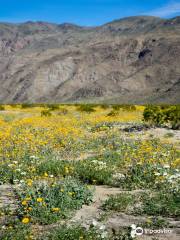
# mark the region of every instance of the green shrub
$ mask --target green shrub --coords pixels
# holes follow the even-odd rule
[[[116,110],[114,110],[110,111],[107,115],[108,116],[116,116],[120,113]]]
[[[118,111],[120,110],[121,106],[122,105],[112,105],[113,110]]]
[[[135,111],[136,109],[137,108],[133,105],[127,104],[114,104],[116,105],[112,105],[112,107],[115,111],[119,111],[120,109],[124,111]]]
[[[47,107],[50,108],[48,109],[52,111],[60,109],[59,108],[59,104],[48,104]]]
[[[134,197],[132,195],[124,193],[120,193],[122,194],[118,194],[114,196],[111,196],[103,203],[102,208],[104,210],[109,210],[118,211],[120,212],[127,211],[127,208],[131,205],[132,205],[134,201]]]
[[[21,107],[22,109],[35,107],[37,105],[30,103],[23,103],[22,105],[21,103]]]
[[[49,110],[42,110],[41,112],[41,116],[43,116],[48,117],[52,115],[51,111]]]
[[[135,188],[139,188],[154,187],[156,178],[154,174],[154,172],[156,168],[154,165],[146,163],[142,165],[140,165],[136,163],[133,164],[133,165],[128,168],[125,179],[123,179],[122,184],[123,187],[131,189]]]
[[[180,129],[180,105],[176,105],[178,106],[173,106],[168,108],[164,110],[165,120],[166,122],[170,122],[172,127],[172,129]]]
[[[142,202],[141,207],[136,209],[137,214],[144,214],[158,216],[175,217],[179,217],[180,215],[180,195],[178,191],[177,192],[163,191],[158,191],[160,192],[151,195],[148,193],[144,193],[142,196],[140,201]]]
[[[143,114],[143,120],[151,125],[161,127],[159,126],[169,125],[173,129],[180,129],[180,105],[172,106],[166,105],[158,106],[154,105],[150,105],[146,107]]]
[[[6,108],[2,105],[0,105],[0,111],[4,111],[5,109]]]
[[[110,108],[111,107],[107,104],[101,104],[100,107],[105,110],[106,109]]]
[[[90,104],[86,104],[78,106],[77,110],[81,112],[87,112],[88,113],[95,112],[94,105]]]

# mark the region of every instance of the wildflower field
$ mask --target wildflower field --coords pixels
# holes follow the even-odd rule
[[[155,128],[144,122],[143,118],[144,106],[108,105],[63,105],[53,104],[45,105],[41,104],[37,105],[23,104],[21,105],[1,105],[0,110],[0,239],[7,240],[54,239],[70,240],[131,239],[178,239],[180,208],[180,193],[179,189],[180,177],[180,131],[167,128]],[[147,229],[169,229],[169,234],[144,235],[138,236],[134,230],[134,225]]]

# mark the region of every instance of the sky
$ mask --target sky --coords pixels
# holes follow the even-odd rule
[[[163,18],[169,18],[180,15],[180,0],[0,0],[0,22],[12,22],[16,23],[30,21],[42,21],[58,23],[63,23],[65,22],[72,23],[84,26],[97,26],[111,21],[117,19],[130,16],[145,15],[157,16]]]

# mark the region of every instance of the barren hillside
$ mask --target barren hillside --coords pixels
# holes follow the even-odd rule
[[[140,103],[155,102],[180,103],[180,17],[167,20],[151,17],[139,16],[141,17],[132,17],[114,21],[99,27],[89,28],[66,23],[61,25],[42,22],[28,22],[21,24],[14,24],[0,23],[0,103],[28,102],[51,102],[86,101],[127,102]]]

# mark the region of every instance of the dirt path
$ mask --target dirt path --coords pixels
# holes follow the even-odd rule
[[[83,224],[87,223],[88,225],[91,220],[91,223],[93,219],[95,220],[99,220],[99,219],[103,213],[103,210],[99,207],[101,206],[103,201],[105,201],[109,196],[124,192],[128,192],[130,191],[123,191],[118,188],[114,188],[107,186],[96,186],[93,200],[93,203],[90,205],[89,206],[85,205],[79,210],[77,211],[75,215],[70,221],[71,222],[82,222]],[[141,190],[133,190],[135,191],[131,191],[131,193],[134,193],[141,192]]]
[[[2,208],[3,212],[6,208],[7,212],[11,212],[11,217],[14,218],[15,218],[15,216],[14,214],[17,207],[17,204],[15,196],[13,187],[12,186],[8,184],[3,184],[5,185],[0,185],[0,213],[1,211]],[[2,215],[0,214],[0,225],[2,225],[6,224],[9,220],[10,216],[9,216],[5,214]]]
[[[95,188],[95,192],[93,202],[90,206],[84,205],[81,209],[77,211],[75,215],[69,222],[69,224],[75,223],[79,223],[85,227],[88,228],[88,226],[92,224],[93,221],[100,222],[102,216],[105,212],[100,208],[103,201],[104,201],[111,195],[115,195],[119,193],[126,192],[128,192],[134,194],[141,192],[143,191],[141,190],[127,191],[123,191],[118,188],[113,188],[106,186],[96,186]],[[124,227],[128,227],[134,224],[138,225],[140,223],[145,223],[147,219],[147,217],[143,216],[137,216],[129,215],[122,213],[115,213],[106,217],[108,218],[104,220],[104,223],[106,227],[109,231],[118,232],[120,228]],[[167,219],[172,229],[173,226],[172,232],[169,234],[159,234],[158,237],[159,240],[178,240],[180,236],[180,221],[176,221],[173,219]],[[157,236],[147,235],[145,236],[141,236],[139,239],[145,240],[144,239],[150,240]]]
[[[15,198],[14,190],[12,186],[7,184],[3,184],[5,185],[0,185],[0,208],[6,208],[6,207],[10,209],[11,210],[15,210],[17,206]]]

